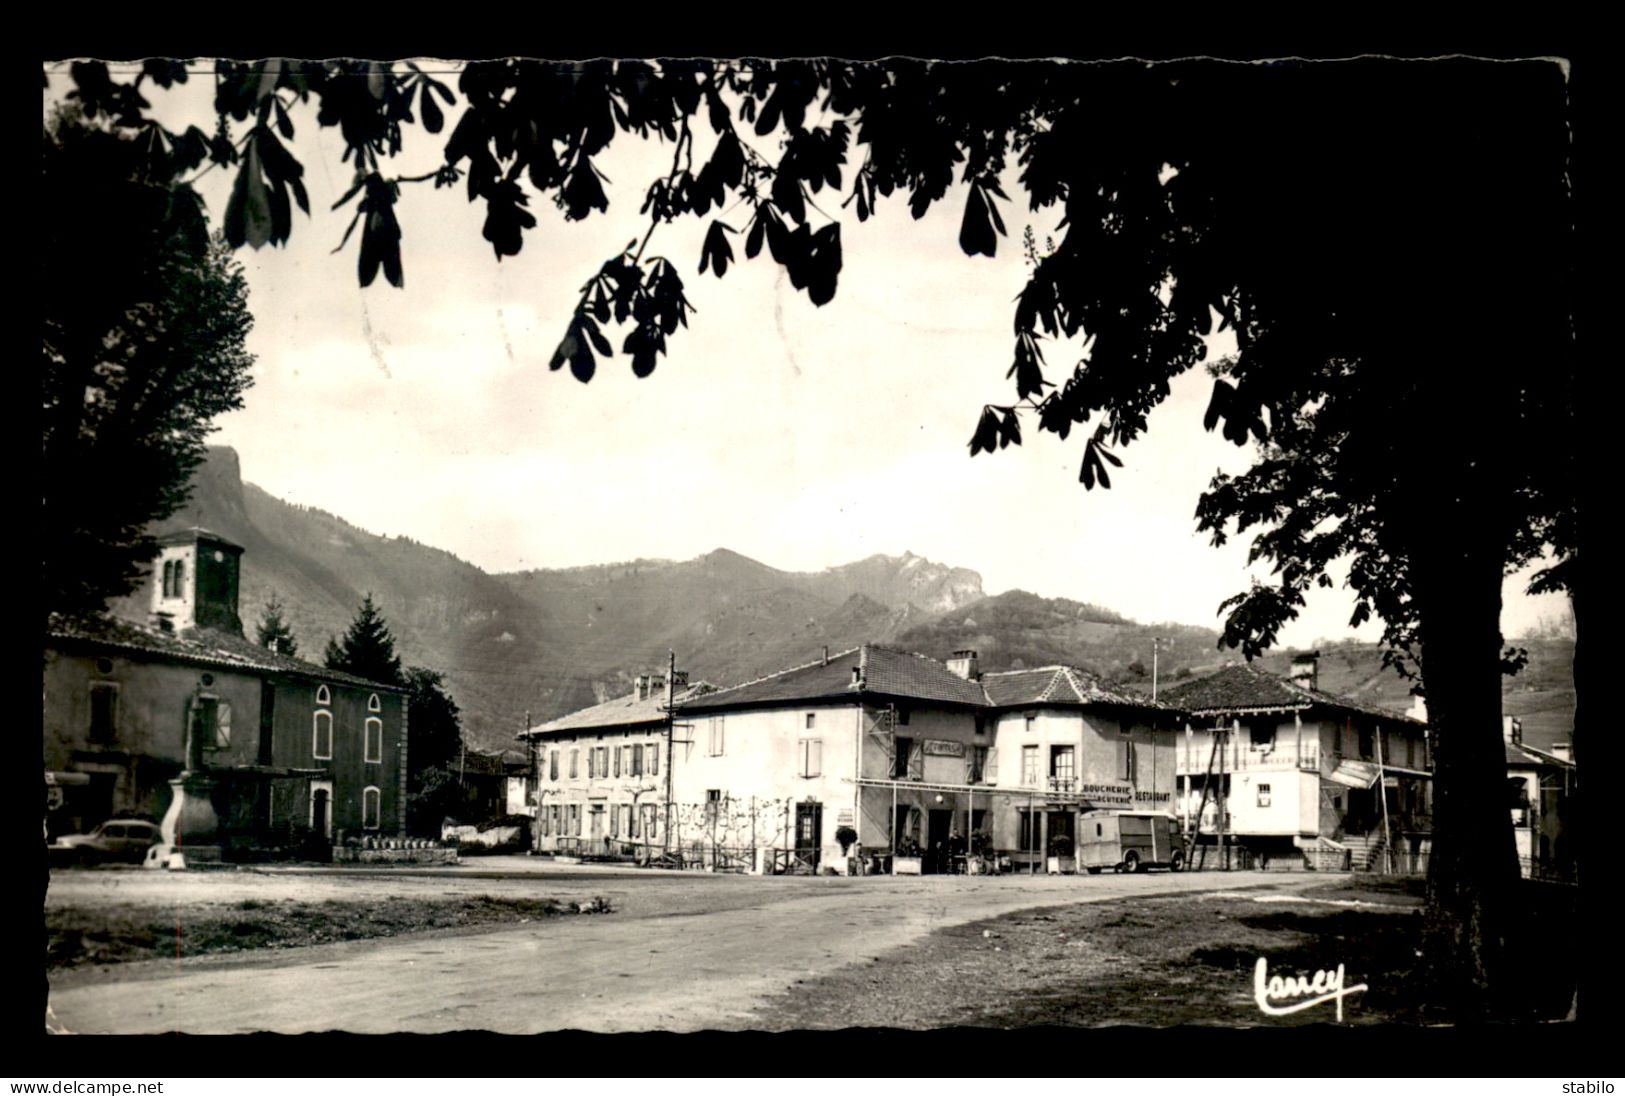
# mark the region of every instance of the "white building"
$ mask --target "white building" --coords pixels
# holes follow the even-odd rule
[[[631,695],[529,730],[539,749],[538,796],[544,808],[537,849],[599,855],[663,856],[746,869],[795,863],[812,870],[842,861],[847,851],[883,857],[918,846],[927,870],[948,870],[967,844],[988,848],[1019,864],[1041,857],[1055,837],[1075,838],[1079,813],[1092,809],[1173,806],[1175,713],[1141,698],[1110,692],[1081,669],[1062,667],[981,674],[975,652],[959,652],[946,663],[919,654],[867,644],[735,687],[678,694],[669,728],[658,692]]]
[[[1241,663],[1164,691],[1163,700],[1186,710],[1190,716],[1177,756],[1179,811],[1188,831],[1200,813],[1200,834],[1225,837],[1257,860],[1306,862],[1314,866],[1368,868],[1387,862],[1402,870],[1419,870],[1430,847],[1431,767],[1425,721],[1318,690],[1318,653],[1295,658],[1290,680]]]

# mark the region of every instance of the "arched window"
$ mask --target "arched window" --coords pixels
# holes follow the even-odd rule
[[[162,585],[162,596],[165,598],[171,597],[173,569],[173,561],[166,561],[163,568]]]
[[[327,685],[319,684],[316,693],[316,703],[320,705],[327,705],[331,703],[330,691]]]
[[[365,720],[364,731],[364,762],[379,763],[382,759],[383,724],[380,718],[369,717]]]
[[[380,699],[377,693],[373,693],[369,698],[367,707],[369,712],[381,712],[382,708]]]
[[[375,830],[380,828],[381,806],[381,796],[380,789],[375,786],[369,786],[363,789],[362,804],[363,828]]]
[[[313,758],[326,760],[332,758],[332,713],[325,710],[317,710],[313,717]]]
[[[184,560],[174,560],[174,566],[172,592],[172,596],[177,597],[183,596],[184,588],[183,582],[184,566]]]

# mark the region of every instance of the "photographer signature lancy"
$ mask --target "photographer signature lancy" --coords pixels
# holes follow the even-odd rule
[[[1337,1022],[1343,1021],[1343,998],[1369,989],[1365,983],[1345,987],[1345,966],[1340,962],[1334,971],[1320,970],[1311,978],[1305,976],[1287,977],[1269,975],[1267,958],[1259,957],[1254,968],[1254,999],[1261,1011],[1268,1015],[1285,1015],[1298,1012],[1320,1004],[1335,1002]],[[1288,1005],[1275,1005],[1272,1001],[1292,1000],[1297,998],[1304,998]]]

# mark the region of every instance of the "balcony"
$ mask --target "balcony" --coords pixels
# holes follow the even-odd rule
[[[1210,761],[1216,771],[1221,768],[1225,772],[1301,770],[1315,773],[1320,768],[1321,754],[1318,742],[1312,741],[1261,748],[1232,740],[1219,756],[1215,756],[1210,739],[1206,744],[1187,743],[1176,747],[1176,772],[1183,777],[1208,773]]]

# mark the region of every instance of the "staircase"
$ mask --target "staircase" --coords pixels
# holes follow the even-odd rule
[[[1349,850],[1349,870],[1360,872],[1380,871],[1386,869],[1383,854],[1388,845],[1384,837],[1380,832],[1363,835],[1345,835],[1341,843]]]

